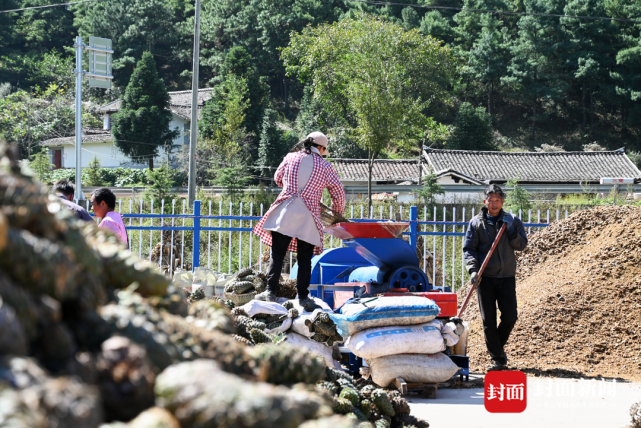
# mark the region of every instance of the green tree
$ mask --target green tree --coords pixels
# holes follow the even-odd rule
[[[492,116],[493,99],[495,83],[500,82],[500,79],[507,74],[508,51],[504,40],[508,31],[500,32],[500,22],[489,14],[482,14],[480,21],[482,27],[478,38],[474,41],[474,45],[467,55],[468,61],[468,66],[467,71],[477,80],[487,86],[487,112]]]
[[[286,133],[279,128],[276,123],[278,118],[276,112],[271,109],[267,109],[264,116],[258,151],[257,171],[261,177],[272,177],[276,169],[280,164],[288,152],[294,145],[297,141],[296,135],[291,131]]]
[[[513,189],[507,192],[504,208],[507,212],[511,210],[518,214],[519,211],[524,212],[532,208],[531,196],[528,191],[518,184],[519,178],[515,178],[508,180],[507,187],[511,187]]]
[[[582,112],[582,129],[588,129],[588,115],[590,119],[589,129],[594,129],[595,96],[607,97],[609,92],[615,90],[611,86],[610,74],[615,64],[615,57],[611,54],[612,46],[616,45],[618,29],[615,23],[603,20],[585,20],[563,17],[559,19],[566,38],[561,59],[564,63],[564,67],[570,74],[572,81],[580,88]],[[605,2],[598,0],[568,0],[563,12],[568,15],[591,16],[602,16],[606,14]]]
[[[244,162],[250,155],[251,148],[243,146],[248,133],[244,126],[246,111],[249,106],[249,101],[247,97],[247,89],[246,80],[230,73],[224,86],[224,90],[216,93],[218,99],[210,106],[206,106],[206,112],[203,112],[203,117],[199,123],[199,127],[202,132],[202,138],[209,141],[211,148],[215,154],[230,165],[239,161]]]
[[[203,58],[202,66],[211,68],[213,74],[219,73],[225,60],[226,53],[235,46],[242,46],[250,56],[255,64],[259,64],[260,75],[269,78],[272,95],[282,100],[284,109],[288,110],[288,101],[291,95],[290,83],[285,73],[285,69],[279,58],[279,50],[288,45],[291,32],[301,32],[306,26],[335,21],[340,17],[342,2],[335,0],[320,1],[314,0],[239,0],[231,2],[204,2],[202,8],[202,26],[201,39],[203,44],[208,47],[208,55]]]
[[[250,183],[251,179],[247,174],[246,168],[237,166],[235,167],[231,167],[219,169],[216,172],[216,177],[213,181],[213,184],[225,188],[227,194],[230,198],[232,203],[234,203],[238,197],[242,194],[245,187]]]
[[[314,89],[314,98],[355,119],[351,131],[356,141],[368,153],[368,199],[371,206],[371,175],[374,161],[384,149],[404,144],[412,135],[407,135],[409,130],[426,121],[425,111],[440,101],[447,101],[449,94],[446,89],[455,74],[457,63],[449,49],[430,37],[423,36],[416,30],[406,31],[399,25],[364,15],[354,19],[345,19],[333,24],[324,24],[314,28],[308,27],[301,34],[292,34],[290,44],[283,52],[283,58],[289,72],[310,83]]]
[[[466,102],[461,105],[455,119],[454,128],[446,144],[447,149],[462,150],[481,150],[489,151],[498,149],[493,143],[492,130],[492,123],[491,116],[487,113],[483,107],[474,108],[471,104]]]
[[[32,155],[30,158],[29,166],[41,182],[47,182],[49,175],[51,171],[55,166],[50,162],[50,157],[49,153],[48,148],[44,147],[41,150]]]
[[[8,141],[15,143],[20,147],[22,156],[27,157],[36,150],[42,141],[53,138],[73,136],[75,132],[75,116],[74,99],[69,97],[69,94],[55,84],[52,84],[44,90],[37,89],[31,93],[21,90],[12,93],[0,99],[0,135]],[[90,108],[83,108],[83,125],[90,127],[96,127],[100,123],[95,110]]]
[[[423,187],[417,191],[417,195],[422,198],[424,202],[428,207],[427,211],[431,213],[436,200],[436,196],[445,194],[443,187],[439,184],[438,184],[436,175],[432,172],[423,177]]]
[[[153,170],[147,170],[147,180],[151,183],[147,188],[144,195],[146,200],[154,200],[154,204],[161,204],[161,200],[169,201],[176,198],[178,196],[171,190],[174,186],[174,179],[171,167],[166,163],[162,163],[160,167]]]
[[[153,171],[153,158],[158,155],[158,147],[172,146],[174,140],[179,134],[178,129],[170,130],[170,123],[172,119],[172,114],[169,108],[170,97],[164,84],[157,74],[155,60],[150,52],[146,52],[138,63],[120,104],[120,110],[113,115],[112,130],[116,146],[126,155],[132,157],[148,157],[149,169]]]
[[[558,59],[558,45],[560,41],[560,35],[557,18],[534,16],[522,16],[518,22],[518,35],[511,40],[509,45],[511,60],[508,69],[508,75],[502,78],[502,82],[512,87],[515,98],[529,105],[532,111],[532,122],[529,134],[534,135],[537,118],[538,106],[541,100],[560,100],[567,91],[567,81],[561,78]],[[525,11],[532,13],[563,13],[553,4],[549,3],[545,0],[524,0]]]
[[[261,132],[264,111],[269,99],[269,88],[265,77],[261,77],[246,50],[238,46],[231,49],[227,54],[221,69],[222,74],[212,92],[212,97],[206,104],[202,111],[199,123],[199,129],[203,137],[207,139],[213,138],[215,131],[225,119],[224,115],[230,97],[234,97],[238,89],[244,93],[242,101],[245,107],[244,113],[245,117],[242,124],[246,131],[247,139],[244,144],[252,147],[245,151],[249,156],[248,162],[252,163],[257,160],[256,141]],[[238,88],[242,79],[242,88]]]
[[[87,186],[104,186],[105,184],[102,178],[101,173],[101,165],[97,155],[94,155],[85,171],[83,171]]]

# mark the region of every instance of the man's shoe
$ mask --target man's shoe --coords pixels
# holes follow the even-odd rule
[[[255,301],[256,300],[270,302],[276,302],[277,300],[277,296],[273,293],[269,291],[265,291],[261,293],[254,296]]]
[[[312,312],[316,309],[320,309],[321,308],[312,298],[308,297],[304,299],[299,299],[299,304],[303,307],[306,312]]]
[[[487,368],[487,372],[494,371],[501,371],[505,369],[505,364],[499,361],[494,361],[492,365]]]

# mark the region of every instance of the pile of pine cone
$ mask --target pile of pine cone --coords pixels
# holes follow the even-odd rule
[[[192,266],[190,262],[182,260],[180,236],[178,232],[167,230],[162,230],[161,240],[160,240],[153,249],[151,255],[151,262],[156,266],[160,266],[161,271],[168,275],[175,271],[177,268],[181,268],[185,270],[191,270]],[[163,227],[167,227],[171,226],[171,222],[164,222],[160,225]]]
[[[225,293],[240,295],[255,292],[259,293],[265,291],[266,287],[266,278],[265,274],[261,272],[248,267],[240,270],[227,282],[224,289]]]
[[[313,427],[331,423],[333,427],[356,426],[349,418],[334,415],[332,396],[316,385],[322,381],[342,377],[353,382],[350,377],[326,368],[314,355],[282,343],[263,343],[251,347],[241,343],[232,336],[242,332],[239,321],[233,319],[229,301],[187,299],[182,289],[170,285],[167,278],[127,251],[115,236],[91,223],[80,221],[26,171],[22,170],[15,151],[0,145],[0,404],[0,421],[9,426],[27,426],[31,428],[117,428],[218,426],[223,427]],[[353,413],[350,417],[363,419],[364,415]],[[254,333],[256,342],[265,339]]]

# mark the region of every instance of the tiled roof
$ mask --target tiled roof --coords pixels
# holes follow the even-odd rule
[[[82,143],[88,143],[107,142],[113,140],[112,134],[108,131],[97,129],[84,129],[82,137]],[[75,135],[72,136],[57,138],[46,140],[40,143],[43,146],[51,146],[70,145],[75,146]]]
[[[554,183],[561,182],[565,183],[596,182],[605,177],[618,178],[630,178],[641,179],[641,171],[631,162],[622,149],[614,151],[590,152],[502,152],[445,150],[425,149],[424,155],[434,171],[442,171],[450,168],[460,173],[481,181],[492,182],[505,182],[510,179],[519,177],[519,182]]]
[[[397,160],[379,159],[374,161],[372,176],[372,181],[417,181],[418,177],[418,167],[416,159],[410,160]],[[332,159],[332,163],[342,181],[368,181],[368,161],[365,159],[352,159],[336,158]]]
[[[170,108],[173,113],[189,121],[191,117],[191,107],[192,93],[191,89],[186,91],[179,91],[169,92],[170,98]],[[204,88],[198,90],[198,104],[199,110],[198,114],[200,118],[200,109],[204,106],[205,102],[211,98],[212,88]],[[100,107],[98,111],[105,113],[114,113],[118,111],[120,107],[120,100],[116,100]]]

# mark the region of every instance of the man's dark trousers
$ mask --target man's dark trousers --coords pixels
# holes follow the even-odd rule
[[[277,294],[283,264],[287,249],[291,241],[292,237],[273,231],[271,231],[272,241],[271,254],[267,277],[267,289],[272,293]],[[304,299],[308,297],[309,293],[308,289],[310,284],[311,276],[311,262],[313,255],[314,245],[299,239],[298,238],[297,247],[298,251],[297,256],[298,267],[297,286],[298,295],[299,299]]]
[[[483,277],[477,288],[477,295],[479,303],[479,307],[483,323],[484,333],[487,348],[491,356],[492,360],[506,364],[507,358],[504,349],[510,334],[517,320],[517,306],[515,277],[498,278],[492,277]],[[501,314],[501,320],[497,328],[497,303]]]

